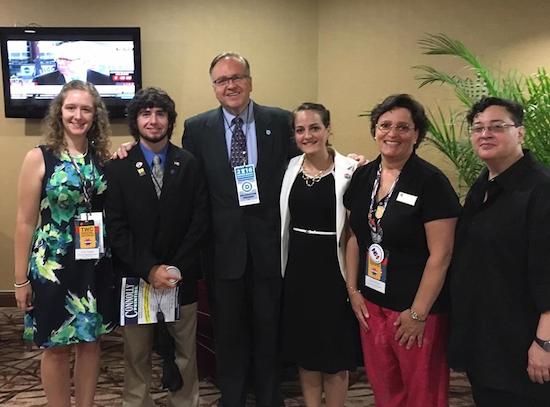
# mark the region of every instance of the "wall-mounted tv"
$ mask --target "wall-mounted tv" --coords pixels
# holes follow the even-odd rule
[[[49,103],[59,92],[64,84],[73,79],[85,80],[94,84],[102,97],[109,111],[111,118],[123,117],[128,103],[142,86],[141,65],[140,28],[106,27],[102,28],[62,27],[0,27],[0,52],[2,64],[5,116],[9,118],[43,118],[46,113]]]

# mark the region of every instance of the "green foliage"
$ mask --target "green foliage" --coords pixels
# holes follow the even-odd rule
[[[447,115],[438,107],[436,112],[429,112],[430,124],[427,140],[451,160],[457,171],[462,192],[470,186],[483,166],[472,150],[464,118],[466,111],[483,96],[495,96],[514,100],[522,104],[525,109],[524,127],[526,131],[525,146],[531,150],[540,162],[550,165],[550,78],[544,68],[540,68],[535,75],[527,76],[511,71],[503,75],[497,72],[493,72],[478,59],[463,43],[444,34],[428,34],[417,42],[425,55],[443,55],[459,58],[465,65],[467,76],[445,72],[428,65],[420,65],[412,67],[420,72],[415,78],[420,81],[419,87],[435,84],[450,86],[463,107],[460,111],[449,110]]]

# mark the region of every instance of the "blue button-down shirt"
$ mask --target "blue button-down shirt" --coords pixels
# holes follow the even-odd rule
[[[153,159],[155,155],[159,155],[161,159],[161,164],[164,170],[165,166],[165,165],[168,147],[168,142],[166,145],[160,152],[156,153],[151,150],[146,146],[142,143],[140,141],[139,145],[147,163],[147,164],[151,170],[152,169],[153,161]]]

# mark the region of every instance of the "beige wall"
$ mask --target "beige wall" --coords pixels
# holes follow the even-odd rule
[[[426,33],[444,33],[462,41],[478,56],[492,67],[505,71],[511,68],[524,73],[531,73],[541,66],[550,67],[550,26],[547,19],[550,14],[550,2],[542,0],[411,0],[319,0],[319,98],[333,113],[334,144],[343,151],[357,151],[371,158],[376,155],[376,147],[370,136],[368,118],[357,116],[362,112],[370,109],[388,95],[403,92],[412,94],[428,107],[433,107],[437,103],[445,108],[453,106],[454,100],[451,93],[433,85],[419,89],[412,66],[426,64],[445,69],[455,69],[457,73],[464,75],[463,64],[448,57],[423,55],[416,42]],[[418,152],[445,170],[453,179],[453,172],[449,164],[430,145],[424,145]]]
[[[546,21],[550,11],[550,2],[530,0],[520,2],[509,0],[415,0],[411,1],[397,0],[219,0],[95,1],[92,13],[88,8],[89,1],[0,0],[0,26],[35,24],[46,26],[140,26],[142,30],[143,84],[163,87],[175,98],[180,116],[174,139],[178,142],[184,118],[217,105],[208,82],[207,70],[211,57],[223,50],[236,50],[251,59],[254,88],[253,96],[258,102],[290,109],[305,100],[318,100],[330,108],[333,114],[334,145],[343,152],[356,151],[373,158],[376,149],[368,136],[368,120],[357,115],[390,93],[408,91],[429,106],[439,103],[452,104],[452,98],[446,91],[432,87],[418,91],[411,65],[428,64],[448,67],[459,66],[440,57],[423,57],[415,43],[424,32],[443,32],[460,39],[491,64],[530,73],[539,66],[550,66],[550,27]],[[16,178],[25,152],[40,141],[40,125],[36,120],[4,119],[0,100],[0,159],[1,165],[0,194],[0,289],[11,289],[13,268],[12,248],[15,211]],[[119,121],[114,124],[114,146],[127,139],[125,124]],[[428,148],[422,148],[420,153],[441,164],[441,159]]]
[[[251,63],[254,89],[252,96],[260,103],[291,108],[303,100],[317,99],[317,0],[280,0],[276,1],[234,0],[223,1],[213,0],[102,1],[94,2],[94,11],[90,13],[87,0],[47,0],[0,0],[0,26],[24,25],[34,23],[45,26],[141,26],[142,48],[142,66],[144,85],[160,86],[168,91],[176,102],[179,118],[173,140],[180,145],[183,119],[218,105],[210,86],[208,68],[212,57],[223,50],[236,50],[248,57]],[[3,101],[0,101],[0,161],[2,168],[0,179],[0,278],[0,290],[12,289],[13,277],[13,232],[15,223],[17,175],[25,153],[40,142],[40,122],[36,120],[5,119]],[[129,139],[124,120],[114,124],[113,146]]]

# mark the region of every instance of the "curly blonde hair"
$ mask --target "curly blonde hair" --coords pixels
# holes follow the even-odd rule
[[[73,80],[63,86],[59,94],[50,102],[48,113],[44,119],[45,127],[45,142],[46,146],[58,155],[68,147],[64,138],[64,127],[62,121],[62,114],[61,110],[66,97],[69,92],[73,90],[80,90],[89,93],[92,97],[95,112],[93,122],[87,133],[88,142],[90,147],[94,152],[101,165],[104,164],[110,157],[109,149],[110,143],[109,139],[111,131],[106,107],[95,87],[93,84],[77,80]]]

